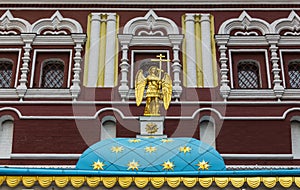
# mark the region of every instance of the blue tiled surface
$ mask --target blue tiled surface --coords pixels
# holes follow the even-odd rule
[[[164,140],[160,138],[141,138],[139,142],[130,142],[135,139],[125,138],[114,138],[98,142],[87,149],[82,155],[76,165],[76,169],[81,170],[93,170],[93,163],[99,161],[105,164],[103,168],[104,171],[129,171],[127,164],[133,160],[139,164],[138,169],[139,172],[164,172],[162,164],[168,161],[172,162],[174,166],[172,170],[168,170],[168,172],[177,172],[198,171],[199,167],[197,164],[202,161],[208,162],[210,166],[208,170],[211,171],[222,171],[226,169],[223,159],[215,149],[208,145],[194,138],[168,138],[173,142],[161,142]],[[145,147],[151,147],[156,147],[156,151],[151,153],[145,151]],[[180,152],[180,147],[184,146],[191,148],[190,152]],[[123,151],[117,153],[112,151],[112,147],[122,147]]]

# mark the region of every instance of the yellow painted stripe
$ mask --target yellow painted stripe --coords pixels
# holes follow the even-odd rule
[[[115,43],[115,51],[114,62],[115,66],[114,69],[115,67],[114,76],[114,86],[117,86],[118,82],[117,79],[118,81],[118,64],[119,60],[117,59],[119,59],[118,55],[119,51],[119,46],[118,39],[117,39],[116,39]],[[117,38],[118,31],[119,29],[119,15],[116,15],[116,37]]]
[[[182,57],[183,73],[182,72],[183,80],[183,86],[187,87],[187,78],[186,74],[187,70],[186,55],[186,40],[187,39],[183,38],[182,47]],[[185,19],[185,15],[182,15],[182,19],[181,17],[182,23],[182,33],[185,37],[186,32]]]
[[[211,46],[212,50],[211,48],[212,56],[212,64],[214,76],[213,75],[214,81],[214,85],[215,87],[218,86],[218,73],[216,55],[216,46],[214,37],[215,33],[214,23],[214,19],[213,15],[211,15],[210,20],[211,39]]]
[[[103,87],[104,85],[104,79],[105,67],[106,43],[106,22],[101,22],[100,27],[100,42],[99,57],[99,61],[98,66],[99,70],[97,82],[97,86],[99,86]],[[108,15],[101,15],[101,20],[106,20],[107,16]]]
[[[196,69],[197,83],[197,87],[203,87],[203,71],[202,54],[202,49],[201,45],[202,45],[201,33],[200,16],[201,15],[196,15],[195,18],[195,39],[196,57]]]
[[[83,85],[85,86],[87,85],[88,75],[88,69],[89,57],[90,43],[91,27],[91,15],[92,14],[88,15],[87,26],[87,39],[85,52],[84,71]]]

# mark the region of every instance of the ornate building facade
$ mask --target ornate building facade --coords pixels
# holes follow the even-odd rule
[[[300,3],[293,0],[288,2],[270,1],[180,1],[94,1],[52,1],[40,0],[39,2],[27,1],[20,3],[16,1],[0,1],[0,165],[4,167],[18,167],[74,168],[85,149],[102,140],[113,138],[134,138],[140,133],[139,118],[143,113],[143,105],[137,108],[135,100],[135,76],[139,69],[147,70],[153,63],[152,59],[161,54],[169,61],[163,62],[160,68],[171,76],[173,84],[172,99],[168,110],[161,110],[161,114],[164,118],[164,134],[171,138],[182,137],[190,137],[200,140],[216,149],[223,158],[227,169],[233,170],[244,169],[298,169],[300,164],[300,17]]]

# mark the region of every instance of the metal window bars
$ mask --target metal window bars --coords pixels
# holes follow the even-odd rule
[[[300,88],[300,60],[292,60],[294,61],[290,61],[288,65],[288,69],[289,83],[291,88]]]
[[[42,71],[42,75],[41,80],[42,78],[41,84],[41,88],[62,88],[64,80],[64,65],[62,61],[56,60],[48,60],[50,61],[46,61],[43,65]]]
[[[0,60],[0,88],[7,88],[11,87],[12,77],[12,69],[13,65],[12,61],[6,60]]]
[[[259,67],[258,67],[256,62],[255,61],[247,60],[248,61],[243,61],[238,64],[238,84],[239,88],[243,88],[246,89],[251,88],[249,89],[259,88]]]

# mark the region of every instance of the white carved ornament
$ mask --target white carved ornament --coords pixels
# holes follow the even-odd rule
[[[282,30],[283,31],[286,31],[282,34],[284,35],[288,35],[299,36],[300,34],[300,17],[293,11],[291,11],[291,12],[288,17],[288,18],[279,19],[275,21],[271,24],[272,31],[277,34],[280,34]]]
[[[43,19],[41,19],[37,21],[33,24],[32,25],[27,21],[23,19],[14,17],[8,9],[0,18],[0,34],[4,35],[11,34],[18,34],[17,30],[20,33],[26,33],[49,34],[55,35],[60,34],[67,34],[67,30],[71,33],[82,33],[83,31],[81,26],[80,23],[73,19],[68,18],[64,18],[60,13],[61,12],[57,11],[53,14],[51,18]]]
[[[14,18],[14,17],[8,9],[1,17],[0,20],[0,34],[17,34],[16,30],[20,32],[18,33],[26,33],[30,32],[31,25],[30,24],[30,23],[23,19],[19,18]]]
[[[276,20],[271,24],[261,19],[256,18],[252,18],[252,17],[248,15],[246,11],[245,11],[237,18],[229,19],[222,24],[218,32],[218,34],[232,34],[230,33],[234,30],[238,30],[233,34],[236,35],[242,35],[246,36],[253,35],[260,35],[253,31],[251,30],[258,30],[263,34],[261,35],[268,34],[275,34],[288,35],[299,36],[300,34],[300,18],[298,14],[297,15],[295,11],[291,11],[291,12],[287,18],[283,18]],[[285,32],[282,34],[280,33]]]
[[[41,32],[43,32],[42,34],[67,34],[66,30],[67,31],[69,31],[71,33],[82,33],[82,28],[81,26],[76,20],[68,18],[64,18],[60,13],[59,11],[56,11],[51,18],[47,19],[41,19],[36,22],[32,25],[32,32],[34,33],[41,34]]]
[[[253,30],[257,30],[261,32],[262,36],[263,35],[270,33],[270,24],[265,21],[261,19],[253,18],[252,17],[248,15],[246,11],[243,11],[241,15],[238,18],[230,19],[224,22],[221,26],[218,32],[218,34],[232,34],[230,33],[234,30],[239,30],[233,35],[243,35],[247,36],[252,35],[258,35],[258,33],[254,32],[253,31]]]
[[[151,36],[165,36],[169,34],[179,34],[179,31],[177,25],[171,20],[167,18],[162,17],[158,17],[154,11],[150,10],[144,17],[137,17],[133,19],[126,23],[123,30],[123,34],[131,34],[135,36],[140,36],[144,35]]]

